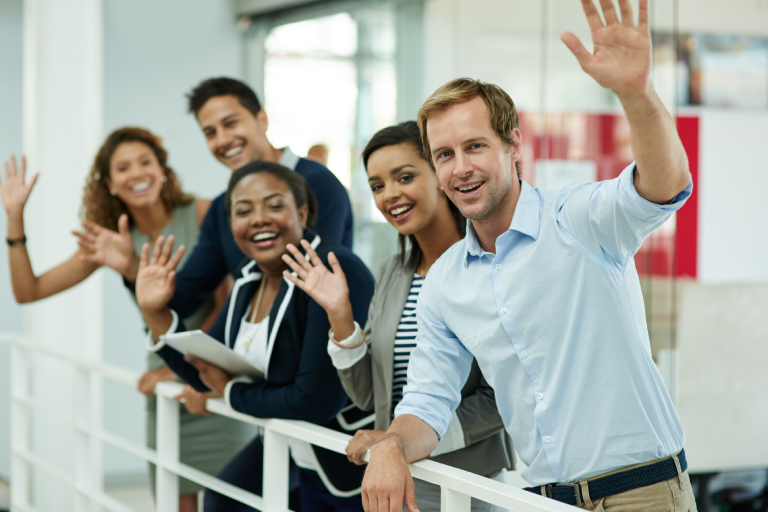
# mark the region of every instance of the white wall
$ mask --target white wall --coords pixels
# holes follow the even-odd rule
[[[230,2],[208,2],[204,0],[162,2],[105,0],[104,88],[105,92],[104,124],[106,133],[125,124],[143,126],[163,137],[170,163],[180,176],[186,189],[203,197],[212,197],[224,190],[230,172],[210,156],[194,118],[186,113],[185,94],[202,79],[220,75],[239,77],[241,68],[240,38],[236,30],[236,17]],[[5,160],[10,153],[20,154],[22,147],[21,119],[22,89],[22,0],[1,0],[0,8],[0,113],[0,159]],[[119,278],[111,272],[104,271],[104,357],[107,362],[142,371],[145,366],[142,323]],[[140,443],[144,440],[144,401],[137,393],[122,386],[108,385],[105,389],[105,427]],[[8,475],[10,466],[9,445],[9,356],[7,347],[0,346],[0,474]],[[5,248],[0,248],[0,331],[22,332],[22,314],[12,295]],[[105,449],[105,470],[112,473],[144,472],[145,463],[116,450]],[[74,248],[74,244],[55,253],[57,261],[66,258]],[[4,239],[6,222],[4,211],[0,211],[0,232]],[[30,251],[51,249],[36,243]],[[71,223],[74,228],[78,220],[73,217]],[[42,178],[38,186],[45,186]]]
[[[5,161],[11,153],[20,154],[22,143],[22,12],[22,0],[1,0],[0,5],[0,65],[4,71],[0,75],[0,154],[0,160]],[[0,474],[9,476],[10,468],[10,422],[6,419],[10,418],[10,352],[7,346],[0,344]],[[8,268],[8,253],[4,244],[0,251],[0,331],[21,333],[23,325],[21,307],[16,304],[11,291]],[[5,239],[6,220],[5,210],[0,208],[0,232]]]
[[[700,113],[700,163],[698,276],[700,282],[713,283],[733,281],[768,281],[768,266],[765,256],[768,252],[768,231],[765,224],[766,217],[764,192],[768,187],[768,146],[765,137],[768,132],[768,111],[747,111],[702,109]]]

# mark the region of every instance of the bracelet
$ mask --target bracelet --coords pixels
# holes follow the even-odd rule
[[[19,238],[13,239],[6,238],[6,241],[9,247],[13,247],[19,245],[23,245],[26,243],[27,239],[25,235]]]
[[[328,335],[331,342],[343,349],[352,349],[357,348],[364,344],[365,340],[365,332],[361,327],[360,330],[362,336],[362,340],[358,343],[350,346],[346,345],[342,345],[340,342],[336,340],[332,329],[329,329]]]

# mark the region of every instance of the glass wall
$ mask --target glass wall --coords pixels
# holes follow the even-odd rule
[[[374,272],[382,260],[396,251],[396,234],[375,208],[360,157],[362,149],[377,130],[395,123],[397,115],[396,7],[390,2],[354,2],[282,17],[259,19],[249,28],[248,67],[261,67],[248,73],[257,89],[263,90],[264,103],[270,122],[268,136],[276,148],[289,145],[296,154],[306,156],[313,146],[325,146],[328,159],[320,158],[349,190],[355,218],[355,250]]]
[[[374,271],[382,260],[396,251],[396,233],[374,208],[359,155],[374,131],[400,120],[413,119],[419,104],[439,85],[458,76],[476,77],[499,85],[512,95],[520,112],[523,143],[523,178],[533,185],[556,190],[570,183],[615,178],[632,160],[629,127],[616,96],[586,75],[559,37],[563,31],[572,31],[591,49],[591,36],[579,2],[571,0],[445,0],[383,1],[323,2],[283,15],[257,18],[249,31],[250,40],[258,42],[263,53],[249,51],[246,64],[257,90],[261,86],[270,118],[270,138],[277,146],[290,144],[297,153],[305,154],[312,145],[322,143],[329,148],[328,166],[349,189],[356,220],[355,250]],[[697,104],[758,106],[768,102],[768,44],[761,38],[713,36],[678,31],[677,0],[651,0],[651,25],[654,44],[652,80],[660,97],[676,120],[696,177],[699,121],[688,113],[680,114],[678,107]],[[696,200],[647,239],[634,260],[643,283],[653,354],[674,346],[678,282],[696,276]],[[636,14],[638,1],[631,1]]]

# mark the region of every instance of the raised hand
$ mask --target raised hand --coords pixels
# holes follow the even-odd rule
[[[108,266],[124,276],[130,281],[135,280],[139,264],[139,257],[135,254],[132,237],[128,225],[128,215],[122,214],[118,221],[118,233],[87,220],[80,221],[86,232],[76,231],[71,232],[78,238],[77,243],[84,251],[80,259],[94,264]]]
[[[172,297],[175,289],[176,268],[184,253],[186,247],[182,246],[171,256],[171,252],[173,248],[174,237],[170,235],[167,240],[162,236],[158,237],[154,247],[152,257],[148,258],[149,244],[143,244],[136,284],[136,296],[140,307],[145,313],[163,310]]]
[[[38,174],[34,175],[28,184],[25,184],[26,172],[26,158],[22,154],[20,172],[18,172],[15,155],[5,162],[5,179],[0,185],[0,197],[7,214],[10,217],[14,216],[19,217],[23,214],[23,209],[38,178]]]
[[[288,271],[284,271],[284,276],[309,295],[330,314],[343,308],[349,304],[349,291],[345,275],[335,255],[331,252],[328,256],[328,261],[331,267],[331,272],[325,266],[311,246],[305,239],[300,242],[309,256],[309,262],[293,244],[288,244],[287,247],[292,256],[283,255],[283,260],[296,274],[295,276]]]
[[[589,24],[595,52],[590,54],[578,38],[572,32],[562,32],[561,39],[576,57],[582,69],[604,87],[611,89],[622,99],[627,95],[644,94],[650,85],[650,75],[652,58],[648,0],[639,0],[639,10],[638,25],[636,29],[630,0],[618,0],[621,20],[612,0],[600,0],[605,22],[604,24],[596,7],[592,0],[582,0],[582,6]]]

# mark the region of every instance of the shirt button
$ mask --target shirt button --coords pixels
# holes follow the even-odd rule
[[[527,357],[528,353],[527,351],[522,351],[521,355],[523,358]]]
[[[549,436],[548,435],[545,439],[545,440],[547,443],[551,443],[552,438]]]
[[[505,314],[507,310],[505,307],[502,307],[500,311],[503,314]]]
[[[501,265],[500,264],[496,264],[495,267],[497,270],[501,268]]]
[[[539,393],[537,396],[538,400],[543,400],[544,396],[542,393]]]

